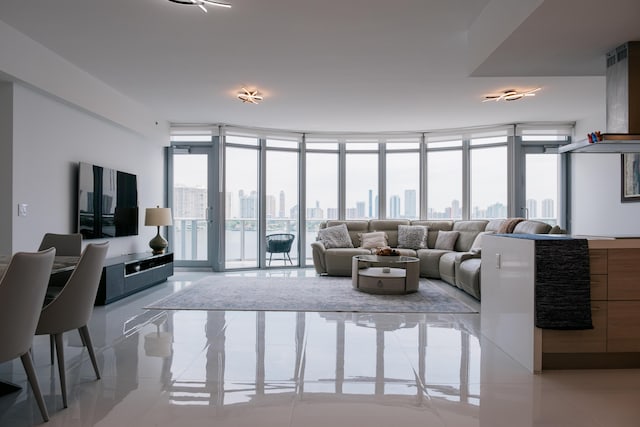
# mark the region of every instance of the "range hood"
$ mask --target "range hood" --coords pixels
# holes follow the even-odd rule
[[[607,54],[606,85],[606,110],[607,132],[602,134],[602,141],[593,144],[587,139],[560,147],[558,152],[611,153],[640,152],[640,41],[634,41],[625,43]]]

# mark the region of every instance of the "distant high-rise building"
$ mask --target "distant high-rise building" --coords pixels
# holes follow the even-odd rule
[[[358,217],[358,212],[357,208],[347,208],[345,213],[347,219],[353,219],[360,218],[362,217]],[[362,202],[363,204],[365,203],[363,202]]]
[[[405,190],[404,195],[405,200],[404,205],[404,217],[411,219],[417,218],[417,204],[416,191],[414,188],[409,190]]]
[[[271,195],[267,195],[266,200],[266,217],[269,218],[275,218],[276,206],[276,201],[275,196]]]
[[[279,210],[278,217],[280,218],[284,218],[285,216],[286,209],[285,208],[285,194],[283,190],[281,190],[279,194]]]
[[[356,202],[356,216],[353,218],[365,218],[365,202],[359,201],[361,202]]]
[[[177,218],[190,219],[202,219],[206,217],[207,199],[207,192],[206,188],[188,187],[174,187],[174,201],[173,216]]]
[[[370,216],[370,218],[379,218],[379,208],[378,210],[379,203],[379,199],[377,195],[376,196],[374,200],[373,216]]]
[[[544,199],[541,203],[541,207],[542,213],[541,217],[544,218],[555,218],[556,214],[555,213],[554,199]]]
[[[538,218],[537,207],[537,201],[534,199],[528,199],[526,200],[527,218]]]
[[[460,218],[462,217],[462,213],[460,205],[460,201],[456,199],[453,199],[451,203],[451,218]]]
[[[257,192],[253,191],[247,196],[242,189],[239,193],[240,217],[243,218],[257,218]]]
[[[390,206],[389,207],[389,212],[390,218],[400,218],[400,198],[398,195],[394,195],[390,197],[389,202]]]
[[[337,219],[338,217],[338,209],[336,208],[327,208],[327,219]]]
[[[494,204],[487,207],[484,218],[503,218],[507,217],[507,207],[501,203],[500,204],[499,202]]]
[[[233,196],[232,192],[226,192],[225,195],[225,218],[230,218],[235,217],[234,212],[236,208],[235,204],[233,202]]]
[[[373,194],[372,189],[368,190],[368,195],[369,207],[368,216],[369,218],[373,218]],[[363,218],[364,216],[364,211],[362,216]]]
[[[296,219],[298,216],[298,206],[297,204],[290,208],[289,213],[289,218],[292,219]]]

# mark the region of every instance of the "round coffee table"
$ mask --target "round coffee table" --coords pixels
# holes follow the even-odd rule
[[[414,257],[402,256],[357,255],[352,258],[352,284],[353,288],[363,292],[379,294],[404,294],[416,292],[419,286],[419,258]]]

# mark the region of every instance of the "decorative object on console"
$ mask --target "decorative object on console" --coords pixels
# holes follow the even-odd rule
[[[171,210],[168,208],[161,208],[158,206],[155,208],[147,208],[145,212],[145,226],[157,226],[157,234],[149,243],[150,246],[154,255],[163,254],[169,243],[160,234],[160,227],[172,225],[172,219]]]

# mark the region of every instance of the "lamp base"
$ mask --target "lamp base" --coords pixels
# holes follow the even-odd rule
[[[168,244],[167,240],[162,237],[159,232],[159,226],[158,228],[158,232],[156,236],[149,242],[149,245],[152,250],[152,253],[155,255],[163,254],[168,245]]]

